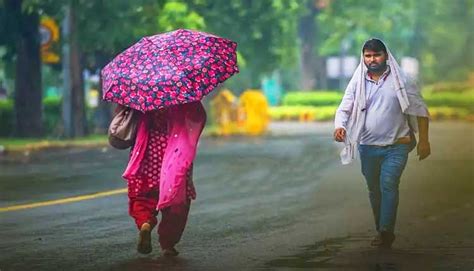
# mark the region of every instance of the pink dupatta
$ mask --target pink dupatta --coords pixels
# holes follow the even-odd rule
[[[206,114],[201,102],[194,102],[185,104],[169,107],[168,134],[168,138],[167,147],[163,158],[160,179],[159,201],[156,209],[159,210],[175,205],[179,205],[186,204],[187,200],[186,193],[186,174],[192,164],[196,154],[197,144],[205,124],[206,120]],[[138,172],[145,153],[148,142],[148,131],[146,123],[146,116],[144,115],[139,119],[136,141],[126,169],[122,177],[128,180]]]

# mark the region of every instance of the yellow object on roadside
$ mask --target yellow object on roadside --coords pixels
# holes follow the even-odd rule
[[[229,135],[238,133],[237,120],[237,98],[229,89],[225,89],[220,91],[218,95],[214,97],[211,103],[211,107],[212,117],[217,126],[217,131],[218,135]]]
[[[266,98],[262,92],[254,89],[250,89],[243,92],[239,99],[238,116],[238,122],[239,126],[244,134],[253,135],[261,135],[266,132],[269,121],[269,106]]]

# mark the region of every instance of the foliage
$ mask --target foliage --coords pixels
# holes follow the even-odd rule
[[[396,52],[402,54],[408,50],[408,45],[405,40],[410,37],[412,27],[414,23],[413,17],[411,12],[413,9],[413,1],[409,0],[392,1],[388,0],[369,0],[362,3],[356,0],[344,0],[340,1],[332,1],[331,5],[322,12],[317,18],[321,24],[323,44],[318,49],[324,55],[330,55],[339,54],[341,41],[348,39],[351,43],[351,54],[360,55],[360,50],[363,42],[371,37],[379,37],[384,39],[391,47],[396,48]]]
[[[194,11],[190,11],[188,6],[184,3],[179,1],[170,1],[165,4],[160,14],[157,19],[158,25],[160,30],[167,31],[171,31],[178,28],[197,29],[203,29],[205,26],[204,18]]]
[[[221,36],[229,38],[237,42],[239,52],[246,61],[248,73],[244,72],[236,77],[247,76],[242,82],[247,86],[236,86],[240,89],[255,87],[261,75],[271,72],[278,67],[295,66],[297,62],[297,36],[296,29],[297,17],[302,10],[304,1],[288,0],[264,0],[258,1],[244,0],[214,1],[194,0],[190,6],[203,16],[206,22],[206,30]],[[237,89],[233,85],[231,89]]]
[[[5,61],[11,61],[14,57],[16,53],[16,45],[15,43],[20,35],[24,34],[22,30],[23,25],[22,20],[23,16],[35,13],[44,14],[42,13],[51,14],[56,14],[60,7],[60,1],[48,0],[2,0],[0,3],[0,45],[7,49],[2,58]],[[21,14],[14,12],[7,7],[12,7],[14,2],[21,2]]]
[[[117,0],[111,1],[93,1],[80,0],[76,10],[78,25],[80,47],[86,61],[86,66],[93,69],[101,68],[106,63],[114,56],[134,43],[140,38],[145,35],[149,35],[157,31],[156,22],[160,9],[164,1],[137,0],[135,1]]]
[[[473,83],[465,82],[440,82],[438,83],[432,84],[424,86],[423,91],[424,92],[435,92],[433,93],[442,92],[465,92],[474,91],[474,85]]]
[[[283,97],[282,104],[286,106],[318,106],[339,105],[344,93],[333,91],[320,91],[302,92],[295,91],[293,92],[289,92]],[[424,99],[428,106],[443,106],[469,109],[474,112],[474,89],[468,90],[461,92],[457,91],[433,92],[430,88],[422,91]]]
[[[13,126],[14,115],[13,114],[13,101],[11,100],[0,100],[0,136],[7,136],[11,135]]]
[[[62,100],[57,97],[50,97],[43,99],[43,126],[47,134],[57,135],[59,132],[59,126],[62,121]]]
[[[431,120],[468,120],[472,121],[474,116],[474,112],[464,108],[452,107],[445,106],[441,106],[439,107],[429,107],[430,117]]]
[[[81,4],[78,5],[80,40],[81,48],[85,55],[89,66],[99,68],[117,54],[138,41],[141,37],[169,31],[179,28],[202,29],[205,27],[205,22],[203,17],[195,11],[190,9],[186,2],[177,0],[169,1],[156,1],[146,0],[128,1],[124,0],[106,1],[92,1],[80,0]]]
[[[472,61],[472,53],[474,49],[474,33],[471,29],[474,22],[474,0],[435,1],[427,0],[401,0],[397,1],[385,0],[369,0],[362,3],[357,0],[340,0],[332,1],[330,6],[318,17],[322,30],[321,37],[324,42],[318,50],[325,55],[339,54],[341,42],[346,39],[351,42],[351,54],[359,55],[362,44],[365,40],[371,37],[378,37],[384,39],[397,57],[406,56],[412,56],[417,58],[421,61],[420,69],[424,82],[435,82],[440,80],[464,80],[470,71],[474,70],[474,61]]]
[[[333,121],[337,107],[338,106],[279,106],[277,107],[270,107],[269,112],[270,116],[273,121],[296,121],[294,120],[303,121]],[[474,121],[474,111],[465,108],[444,106],[430,106],[429,108],[431,120],[463,120]]]
[[[279,106],[277,107],[270,107],[269,112],[270,116],[272,120],[289,120],[312,121],[328,121],[333,119],[337,108],[337,106]]]
[[[57,98],[47,98],[43,100],[43,126],[45,130],[46,134],[57,134],[58,125],[60,124],[61,120],[61,100]],[[14,109],[12,100],[5,100],[0,102],[0,136],[11,136],[13,131]]]
[[[423,97],[428,106],[433,107],[451,107],[468,109],[472,112],[474,112],[474,90],[463,92],[462,93],[456,92],[427,92],[423,93]]]
[[[327,106],[331,105],[333,106],[339,104],[342,98],[343,94],[339,92],[333,91],[312,91],[310,92],[289,92],[283,97],[282,101],[282,105],[291,106],[297,106],[295,105],[304,106]]]
[[[34,139],[30,138],[24,138],[20,139],[16,138],[10,138],[0,137],[0,146],[3,146],[5,151],[8,152],[26,151],[56,148],[73,147],[86,147],[107,146],[108,144],[107,135],[89,135],[89,136],[78,138],[71,140],[52,139],[46,138],[39,138]]]

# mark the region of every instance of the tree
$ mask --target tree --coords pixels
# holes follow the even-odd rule
[[[316,19],[321,10],[325,5],[326,2],[319,0],[312,0],[310,1],[306,1],[306,10],[302,12],[299,18],[299,23],[298,28],[300,43],[301,80],[300,85],[301,89],[305,91],[313,90],[318,86],[321,88],[325,88],[325,60],[319,56],[318,50],[320,43],[319,23]]]
[[[15,118],[14,123],[14,135],[21,137],[38,137],[43,134],[42,119],[42,100],[41,69],[39,29],[40,13],[53,13],[57,11],[56,6],[52,0],[0,0],[0,34],[0,46],[4,46],[8,51],[4,56],[3,61],[15,65],[15,80],[14,103]]]
[[[466,80],[470,73],[474,73],[474,33],[471,28],[474,23],[474,0],[439,1],[433,2],[425,0],[415,2],[415,20],[418,32],[413,37],[411,47],[415,49],[414,53],[421,61],[421,66],[423,73],[423,79],[427,82],[434,82],[442,80],[447,81],[459,81]]]
[[[188,5],[204,17],[206,24],[205,30],[233,40],[237,42],[239,54],[245,61],[246,65],[245,70],[241,70],[241,74],[231,79],[235,84],[236,88],[254,87],[259,86],[260,77],[277,69],[293,66],[297,63],[297,17],[302,8],[300,1],[292,0],[264,0],[258,1],[244,0],[214,1],[194,0]]]
[[[64,135],[69,138],[87,135],[87,125],[85,109],[84,84],[83,80],[81,60],[81,53],[78,41],[79,40],[77,28],[77,13],[78,1],[72,0],[66,3],[64,7],[63,34],[63,92],[62,101],[63,105],[62,110],[63,119]]]
[[[4,26],[1,30],[0,36],[4,37],[0,42],[7,47],[8,52],[7,56],[11,58],[16,54],[15,69],[16,78],[15,83],[15,100],[14,104],[15,118],[15,125],[14,132],[17,136],[26,137],[39,137],[42,133],[42,118],[41,100],[42,96],[39,41],[38,29],[39,25],[39,15],[36,10],[24,9],[22,0],[4,0],[2,4],[0,20],[0,24]]]
[[[421,74],[424,82],[433,82],[443,80],[465,80],[468,73],[474,69],[472,58],[468,53],[473,51],[473,31],[471,30],[474,18],[474,0],[439,1],[421,0],[401,0],[397,1],[383,0],[367,0],[362,3],[356,0],[340,0],[330,2],[332,3],[317,17],[321,25],[323,42],[319,50],[322,55],[332,55],[337,54],[342,40],[347,39],[352,41],[351,52],[356,55],[360,54],[360,47],[364,41],[371,37],[378,37],[384,39],[393,50],[396,57],[407,56],[416,56],[421,63]]]

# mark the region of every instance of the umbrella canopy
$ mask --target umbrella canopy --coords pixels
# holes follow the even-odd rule
[[[171,32],[145,37],[118,55],[109,63],[105,66],[101,73],[104,100],[117,103],[144,112],[174,105],[182,104],[200,100],[218,85],[238,72],[236,50],[237,44],[233,41],[210,34],[192,30],[180,29]]]

